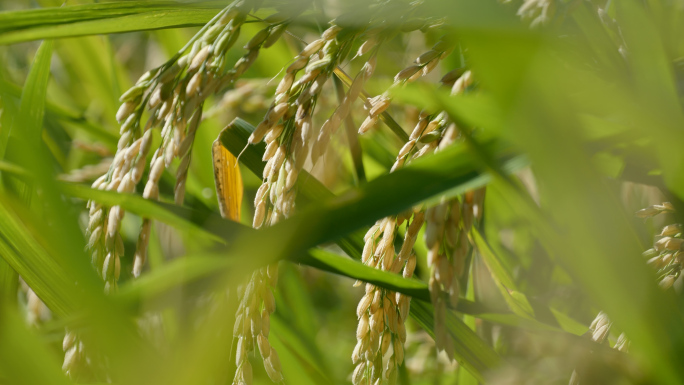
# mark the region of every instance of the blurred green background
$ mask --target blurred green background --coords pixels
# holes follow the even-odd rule
[[[464,137],[448,151],[416,162],[387,176],[402,142],[385,124],[360,137],[366,181],[356,175],[346,134],[340,128],[322,161],[304,167],[336,196],[302,186],[296,215],[264,233],[250,230],[254,195],[262,181],[248,164],[241,164],[245,190],[241,226],[219,218],[210,148],[220,131],[235,118],[242,118],[247,133],[263,119],[282,73],[306,42],[316,39],[329,20],[352,7],[368,7],[367,2],[321,1],[265,1],[256,16],[262,18],[288,7],[307,7],[277,44],[262,51],[254,65],[231,88],[208,99],[195,142],[184,207],[173,207],[174,176],[167,172],[161,179],[161,205],[128,195],[93,191],[89,184],[106,171],[116,150],[119,128],[115,118],[120,96],[146,71],[164,63],[229,2],[121,1],[113,4],[89,1],[0,1],[0,211],[0,383],[230,384],[235,368],[233,329],[236,287],[251,269],[282,258],[270,340],[280,355],[287,384],[349,384],[357,320],[355,310],[364,289],[351,287],[357,278],[414,294],[404,366],[398,371],[400,384],[566,384],[574,368],[582,368],[585,384],[684,383],[684,320],[679,277],[672,290],[658,290],[656,273],[642,257],[664,225],[681,222],[684,194],[684,118],[682,111],[684,68],[684,6],[680,1],[632,0],[608,1],[424,1],[418,17],[441,25],[403,33],[397,19],[398,32],[380,48],[376,72],[365,88],[373,96],[386,91],[397,73],[446,34],[457,47],[430,75],[396,90],[389,114],[410,134],[421,110],[444,112],[464,130]],[[431,334],[432,310],[427,293],[428,268],[422,235],[417,241],[418,280],[393,279],[364,266],[339,243],[357,241],[375,220],[486,185],[485,216],[470,236],[475,249],[462,302],[449,313],[450,336],[457,342],[457,363],[436,354]],[[84,249],[88,199],[124,207],[128,212],[121,229],[125,245],[119,291],[106,296]],[[106,362],[75,379],[61,374],[63,332],[66,327],[81,332],[95,362]],[[141,279],[131,279],[133,255],[142,217],[155,219],[148,264]],[[472,70],[476,82],[463,95],[451,96],[438,79],[457,67]],[[615,322],[608,344],[593,344],[585,332],[600,309]],[[319,128],[339,102],[329,81],[316,107],[314,125]],[[246,23],[227,61],[232,63],[245,53],[241,47],[266,24],[255,18]],[[643,220],[633,215],[638,209],[669,200],[678,211]],[[254,383],[270,383],[259,357],[253,357]],[[610,349],[622,331],[631,341],[629,354]],[[367,114],[359,100],[352,107],[352,119],[358,127]],[[354,75],[364,62],[346,60],[342,69]],[[517,15],[522,6],[534,10],[531,20]],[[533,22],[545,6],[549,13],[543,21]],[[46,305],[30,300],[29,286]]]

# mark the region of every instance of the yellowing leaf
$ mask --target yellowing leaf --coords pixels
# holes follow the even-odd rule
[[[239,222],[240,218],[240,212],[243,194],[243,184],[237,160],[230,151],[223,147],[219,139],[213,141],[212,154],[217,197],[221,216]]]

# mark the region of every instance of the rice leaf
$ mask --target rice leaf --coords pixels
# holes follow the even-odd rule
[[[117,2],[98,4],[76,5],[62,7],[0,12],[0,44],[12,44],[34,40],[127,32],[204,25],[225,5],[221,2],[197,3],[163,1],[165,2]]]

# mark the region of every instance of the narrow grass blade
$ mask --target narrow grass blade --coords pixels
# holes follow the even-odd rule
[[[224,7],[223,2],[215,2],[200,1],[193,3],[174,1],[126,1],[122,2],[115,2],[75,5],[68,5],[60,7],[45,8],[0,12],[0,32],[30,28],[39,25],[50,25],[71,23],[88,20],[103,19],[160,10],[198,8],[215,8],[219,9]]]
[[[92,200],[108,206],[120,206],[126,210],[143,217],[155,219],[170,225],[180,230],[189,232],[193,236],[198,236],[208,240],[221,241],[219,237],[205,230],[202,226],[206,226],[217,220],[224,226],[230,226],[229,221],[223,221],[218,215],[207,217],[198,212],[177,206],[148,200],[133,194],[122,194],[114,192],[94,189],[84,185],[64,182],[59,185],[61,190],[67,195],[85,200]]]
[[[218,10],[191,9],[187,10],[162,10],[97,20],[91,20],[51,26],[39,26],[0,34],[0,45],[5,45],[48,38],[59,38],[118,33],[196,26],[203,26],[217,14]]]
[[[7,146],[16,149],[17,142],[40,142],[45,106],[45,98],[50,72],[50,64],[52,53],[52,41],[42,43],[37,52],[21,96],[21,101],[16,120],[11,129],[5,127],[9,132],[6,137],[3,132],[3,138],[0,142],[0,162],[5,158]],[[15,302],[18,279],[17,272],[4,260],[0,265],[0,282],[4,299],[9,303]],[[3,177],[2,182],[24,196],[24,202],[28,203],[32,194],[32,188],[22,180],[16,185],[9,184],[7,179]],[[17,154],[10,151],[8,159],[15,162],[18,158]]]

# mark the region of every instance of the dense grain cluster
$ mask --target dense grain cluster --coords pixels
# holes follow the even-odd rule
[[[357,308],[358,325],[356,335],[358,341],[352,355],[352,360],[356,367],[351,378],[354,384],[369,383],[374,384],[385,379],[395,384],[397,377],[396,368],[403,363],[406,338],[405,322],[408,317],[411,297],[369,284],[365,284],[365,294],[360,301]],[[362,262],[370,266],[395,273],[401,272],[405,278],[412,278],[416,265],[416,255],[411,251],[423,222],[423,214],[419,211],[406,213],[398,217],[388,217],[377,222],[367,233],[364,239],[366,243],[362,255]],[[394,245],[398,226],[406,219],[408,224],[401,251],[397,254]]]
[[[681,224],[674,223],[663,227],[651,249],[644,252],[644,256],[648,258],[647,264],[656,270],[656,276],[660,287],[664,290],[670,289],[679,277],[684,266],[684,251],[682,248],[684,241]],[[637,217],[645,218],[652,217],[662,213],[670,213],[675,211],[673,205],[667,201],[658,205],[654,205],[636,212]]]
[[[268,144],[262,160],[267,162],[263,174],[264,182],[256,194],[253,227],[258,228],[265,224],[271,225],[292,213],[296,196],[295,183],[309,153],[310,140],[313,134],[312,116],[316,101],[325,83],[341,58],[341,50],[349,43],[339,42],[335,39],[341,28],[333,25],[324,32],[320,38],[307,45],[287,68],[284,76],[276,90],[275,99],[263,119],[249,138],[249,143],[254,144],[263,140]],[[299,72],[303,72],[300,78],[295,80]]]
[[[266,268],[259,269],[253,273],[249,282],[242,291],[241,301],[237,311],[233,335],[238,340],[235,359],[237,368],[233,384],[241,384],[250,385],[252,381],[252,369],[248,358],[258,348],[264,363],[264,367],[270,379],[277,384],[284,380],[281,370],[281,366],[278,354],[268,341],[270,326],[270,316],[275,310],[275,298],[273,292],[277,282],[278,272],[277,265],[271,265]]]

